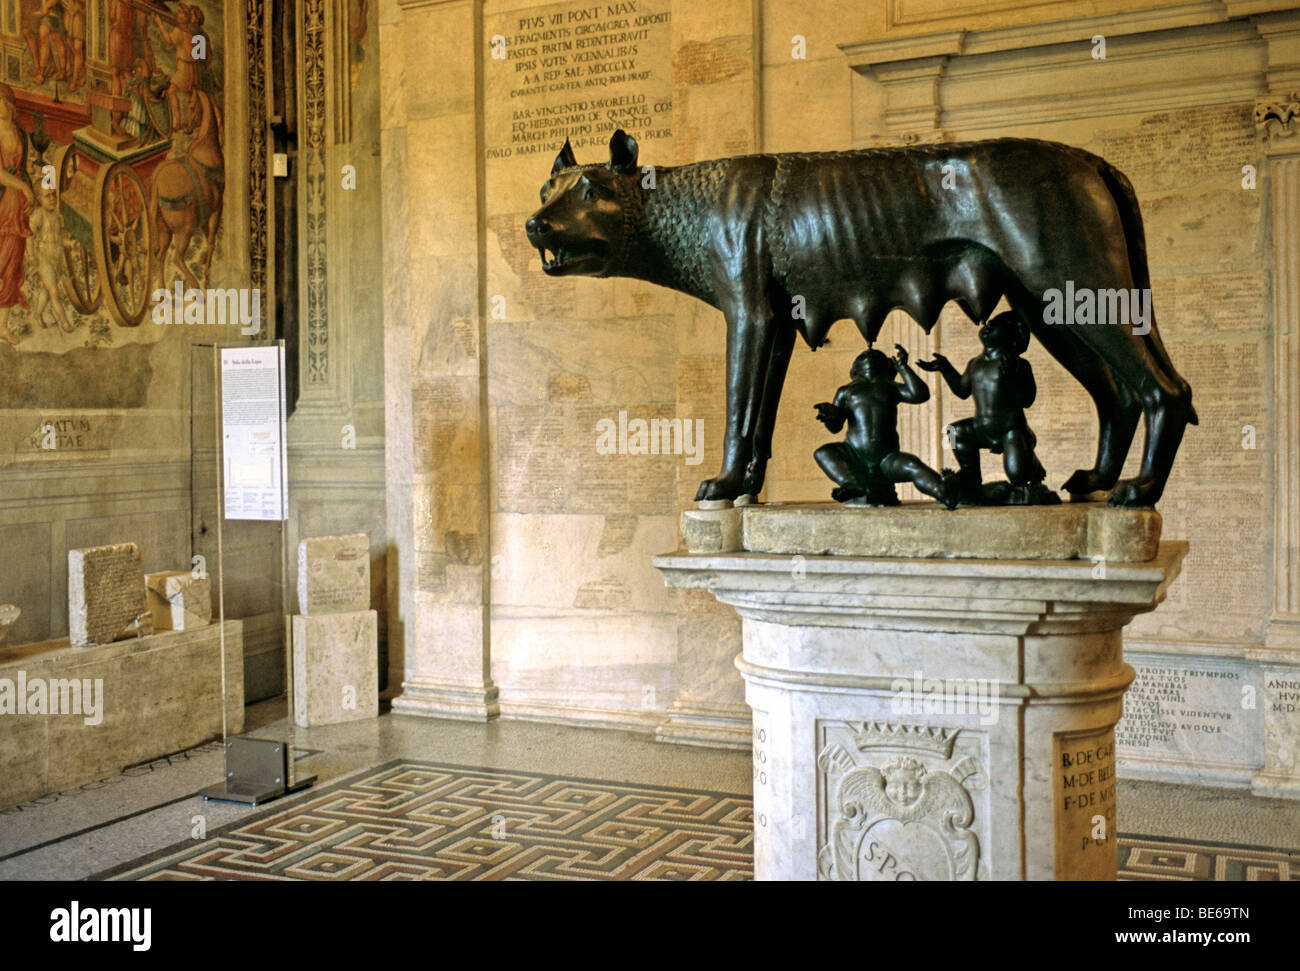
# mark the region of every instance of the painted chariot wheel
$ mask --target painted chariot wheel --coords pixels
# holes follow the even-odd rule
[[[84,214],[95,198],[96,187],[92,181],[93,162],[72,143],[59,149],[53,164],[58,180],[58,190],[65,231],[68,235],[62,250],[66,274],[66,292],[74,308],[83,315],[94,314],[101,305],[103,297],[99,269],[94,256],[94,239],[89,222]]]
[[[100,168],[95,194],[99,202],[98,218],[94,225],[95,254],[111,314],[121,326],[135,327],[141,323],[150,305],[150,270],[153,239],[145,184],[136,171],[121,161]]]

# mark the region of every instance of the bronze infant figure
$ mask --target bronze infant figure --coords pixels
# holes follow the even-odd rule
[[[899,503],[894,483],[911,482],[923,493],[953,509],[958,499],[958,483],[953,473],[938,474],[916,456],[902,451],[897,430],[897,403],[922,404],[930,399],[930,389],[907,364],[907,352],[898,344],[892,361],[882,352],[871,348],[857,356],[850,370],[851,383],[838,389],[834,401],[816,404],[817,419],[835,434],[847,424],[846,441],[824,444],[813,454],[818,464],[837,485],[831,493],[834,501],[865,505],[891,506]],[[902,378],[902,385],[893,380],[895,373]]]
[[[939,372],[952,392],[961,399],[975,398],[975,416],[957,421],[948,427],[949,440],[959,464],[959,504],[1054,504],[1060,497],[1042,485],[1047,474],[1033,451],[1038,441],[1028,425],[1024,411],[1035,402],[1036,386],[1030,363],[1021,356],[1029,347],[1029,327],[1012,311],[993,316],[978,332],[985,351],[970,360],[960,375],[944,355],[936,353],[931,361],[917,361],[918,368]],[[1002,455],[1007,482],[983,486],[980,463],[980,450]]]

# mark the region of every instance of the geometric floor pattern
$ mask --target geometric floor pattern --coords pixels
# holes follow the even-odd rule
[[[90,878],[120,880],[752,880],[752,808],[749,796],[685,790],[401,760],[397,760],[305,793],[283,809],[274,804],[244,820]],[[1119,879],[1216,881],[1300,879],[1300,856],[1268,849],[1120,835]]]
[[[282,810],[275,807],[189,843],[180,844],[91,879],[147,880],[747,880],[752,878],[752,811],[749,797],[398,760],[336,782]]]
[[[1119,841],[1119,879],[1124,880],[1226,881],[1300,881],[1300,852],[1287,853],[1267,848],[1212,844],[1147,837],[1121,835]]]

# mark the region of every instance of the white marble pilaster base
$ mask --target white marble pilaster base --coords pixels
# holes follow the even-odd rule
[[[667,710],[667,718],[655,728],[655,738],[660,741],[727,749],[749,749],[751,742],[750,713],[746,706],[689,700],[674,702]]]
[[[480,604],[463,604],[432,601],[422,602],[417,598],[416,623],[406,643],[406,670],[400,694],[392,700],[392,712],[400,714],[485,722],[499,716],[498,690],[489,673],[486,609]]]
[[[402,693],[392,701],[392,712],[402,714],[472,721],[486,721],[497,717],[500,713],[497,688],[494,684],[480,685],[449,681],[445,682],[426,677],[404,680]]]
[[[740,667],[753,717],[755,876],[760,879],[1114,879],[1116,872],[1114,729],[1133,670],[1123,661],[1121,630],[1135,615],[1160,603],[1186,552],[1186,543],[1166,542],[1148,563],[1096,565],[1089,561],[1018,561],[842,557],[797,557],[745,553],[671,554],[654,559],[670,586],[707,589],[741,614],[744,634]]]

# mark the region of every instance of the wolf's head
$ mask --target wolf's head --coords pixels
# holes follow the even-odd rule
[[[621,269],[630,241],[640,190],[637,177],[637,141],[620,128],[610,140],[610,161],[606,164],[578,165],[568,139],[556,158],[549,178],[541,190],[542,207],[525,223],[529,242],[540,251],[544,273],[554,276],[570,275],[609,276]]]

